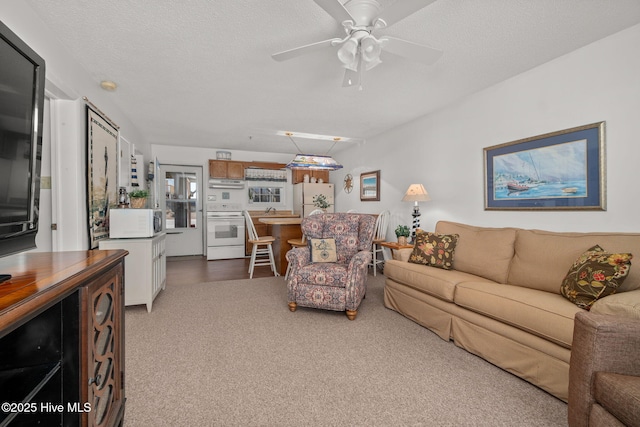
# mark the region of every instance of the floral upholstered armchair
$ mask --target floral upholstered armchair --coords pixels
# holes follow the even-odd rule
[[[371,215],[351,213],[335,213],[310,216],[304,219],[301,225],[303,234],[307,237],[310,246],[291,249],[286,255],[291,267],[288,283],[288,292],[289,310],[296,311],[298,305],[308,307],[339,311],[345,311],[348,318],[354,321],[359,306],[366,293],[366,283],[369,263],[372,257],[371,249],[376,217]]]

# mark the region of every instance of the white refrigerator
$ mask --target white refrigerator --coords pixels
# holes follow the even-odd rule
[[[328,213],[334,213],[334,184],[326,183],[300,183],[294,185],[293,198],[293,213],[301,216],[302,217],[306,217],[314,210],[319,208],[314,205],[314,200],[322,194],[330,206],[324,210]]]

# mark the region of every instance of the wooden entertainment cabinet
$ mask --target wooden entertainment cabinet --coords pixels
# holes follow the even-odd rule
[[[0,421],[0,426],[44,425],[49,426],[115,426],[123,423],[125,405],[124,344],[124,260],[127,250],[94,250],[85,251],[41,253],[37,252],[24,253],[0,259],[0,273],[13,275],[11,279],[0,284]]]

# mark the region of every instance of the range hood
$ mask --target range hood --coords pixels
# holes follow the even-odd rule
[[[229,179],[209,179],[209,188],[228,189],[245,189],[245,183],[243,180]]]

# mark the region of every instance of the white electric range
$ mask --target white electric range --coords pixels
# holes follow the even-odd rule
[[[207,260],[245,258],[245,221],[242,210],[242,206],[237,203],[221,203],[207,202]]]

